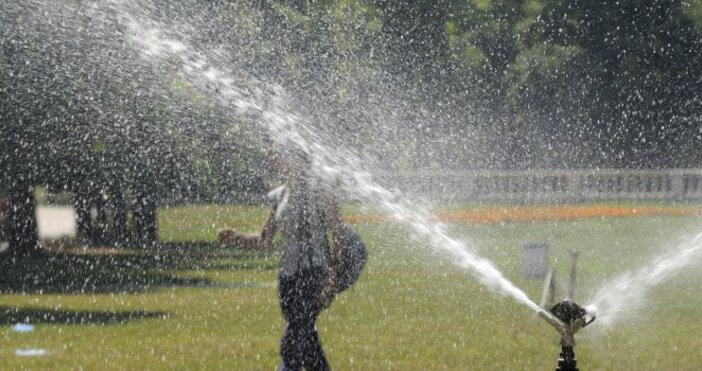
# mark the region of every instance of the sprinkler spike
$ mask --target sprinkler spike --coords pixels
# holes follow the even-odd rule
[[[562,346],[562,349],[558,363],[558,368],[557,366],[556,371],[578,371],[577,362],[575,358],[575,354],[572,346]]]

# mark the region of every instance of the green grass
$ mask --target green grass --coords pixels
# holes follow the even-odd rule
[[[6,262],[0,276],[0,369],[203,369],[272,370],[278,364],[278,344],[282,326],[275,285],[277,254],[256,254],[183,244],[174,249],[137,251],[139,256],[121,257],[64,256],[36,264],[42,269],[21,268]],[[353,288],[339,296],[317,323],[329,361],[334,369],[380,370],[489,369],[534,370],[555,369],[559,349],[557,333],[540,320],[533,320],[529,309],[482,287],[468,272],[461,271],[442,255],[409,237],[406,229],[395,224],[356,224],[368,244],[370,258],[363,276]],[[652,255],[686,232],[700,232],[700,218],[679,216],[596,219],[575,221],[461,225],[451,225],[451,234],[473,242],[478,253],[490,259],[534,300],[538,300],[542,283],[521,277],[521,245],[526,241],[543,241],[549,244],[549,258],[558,271],[558,279],[565,284],[570,265],[569,250],[581,251],[576,298],[585,300],[593,288],[610,276],[648,261]],[[651,291],[649,306],[615,329],[600,332],[595,324],[578,335],[577,358],[581,369],[695,370],[702,361],[702,300],[698,297],[701,275],[698,266]],[[247,232],[256,230],[266,211],[255,207],[196,207],[161,210],[161,238],[170,241],[213,240],[216,227],[228,225]],[[14,333],[8,328],[23,315],[38,326],[32,333]],[[46,348],[51,355],[25,359],[14,354],[16,348]],[[80,288],[85,278],[98,283]],[[8,293],[22,286],[26,293]],[[41,294],[42,282],[52,283]]]
[[[188,241],[216,241],[216,230],[221,227],[231,227],[246,233],[261,231],[260,230],[269,210],[261,207],[242,205],[230,206],[210,205],[191,207],[175,207],[160,209],[158,216],[160,240],[177,242]]]

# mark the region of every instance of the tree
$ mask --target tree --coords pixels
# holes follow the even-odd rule
[[[547,0],[543,1],[480,1],[459,5],[457,15],[447,23],[450,43],[468,73],[487,73],[488,90],[497,85],[498,96],[511,109],[507,142],[518,145],[514,151],[524,154],[514,166],[608,166],[647,167],[696,165],[683,160],[691,149],[699,147],[699,123],[679,117],[692,117],[699,106],[701,66],[696,62],[702,54],[699,29],[694,25],[693,4],[679,1],[622,1],[604,4],[600,2]]]
[[[222,135],[231,116],[219,115],[212,102],[196,102],[201,97],[183,93],[177,82],[182,79],[166,65],[156,65],[142,57],[126,33],[125,27],[110,9],[81,8],[82,2],[54,3],[21,5],[13,3],[3,4],[0,13],[2,39],[0,107],[1,136],[0,163],[13,204],[16,242],[12,248],[29,249],[36,245],[36,226],[32,188],[38,184],[49,184],[53,189],[75,191],[80,231],[94,244],[135,241],[148,244],[156,240],[156,210],[159,200],[185,194],[203,194],[218,187],[201,171],[197,157],[231,162],[231,157],[246,151],[224,151],[219,146],[216,157],[209,144],[214,136],[224,143],[246,142],[248,138]],[[134,214],[133,233],[126,231],[127,213]],[[91,208],[97,210],[97,220],[89,218]],[[210,163],[208,169],[221,169],[216,163]]]

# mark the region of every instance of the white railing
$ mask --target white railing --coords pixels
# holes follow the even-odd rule
[[[420,170],[400,173],[387,177],[402,188],[411,193],[439,201],[466,201],[539,202],[569,202],[607,200],[658,200],[681,201],[702,201],[702,169],[633,170],[611,169],[585,170],[539,170],[503,171]]]

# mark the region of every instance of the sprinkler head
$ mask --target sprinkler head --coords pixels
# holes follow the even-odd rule
[[[543,318],[553,326],[559,333],[561,337],[561,351],[557,371],[578,371],[577,362],[575,358],[574,348],[575,344],[574,336],[577,331],[593,322],[596,316],[594,308],[588,308],[586,309],[569,299],[565,299],[552,307],[550,311],[542,310],[537,314]]]
[[[555,305],[549,311],[541,310],[538,314],[553,326],[554,326],[561,336],[561,341],[564,346],[574,346],[574,336],[577,331],[593,322],[596,317],[595,311],[586,309],[569,299],[565,299]]]
[[[571,325],[582,319],[583,320],[582,327],[584,327],[595,320],[595,314],[590,312],[573,301],[569,299],[564,299],[564,300],[554,305],[550,310],[551,313],[566,324]]]

